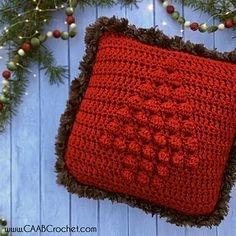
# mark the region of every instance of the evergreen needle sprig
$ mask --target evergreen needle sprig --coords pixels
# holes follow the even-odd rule
[[[183,0],[178,0],[179,2],[196,10],[198,10],[209,14],[215,18],[217,18],[222,22],[226,21],[225,20],[233,18],[235,15],[236,17],[236,0],[191,0],[187,0],[181,1]]]
[[[137,0],[65,0],[54,0],[50,1],[40,0],[2,0],[0,4],[0,28],[3,29],[0,35],[0,47],[5,47],[10,48],[9,59],[6,70],[2,72],[3,77],[2,82],[3,83],[2,92],[0,95],[0,133],[4,132],[6,125],[10,122],[12,117],[17,113],[17,106],[21,103],[29,81],[27,79],[30,73],[30,69],[29,68],[32,63],[38,63],[42,66],[40,69],[45,71],[45,74],[48,78],[50,84],[58,84],[63,83],[64,79],[68,78],[68,69],[64,66],[58,66],[55,61],[53,54],[45,45],[44,42],[50,37],[59,38],[66,40],[70,37],[74,37],[77,32],[75,21],[73,14],[74,9],[77,5],[83,8],[87,6],[94,6],[109,7],[116,4],[120,4],[124,6],[136,5]],[[66,9],[67,23],[70,27],[70,32],[55,30],[51,32],[44,33],[43,29],[52,19],[54,11]]]

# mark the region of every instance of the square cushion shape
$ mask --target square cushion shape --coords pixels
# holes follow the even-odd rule
[[[170,39],[157,29],[137,29],[133,26],[129,26],[127,20],[114,18],[99,18],[95,24],[88,27],[86,37],[86,54],[80,65],[81,75],[72,83],[70,98],[65,112],[62,116],[56,146],[57,156],[56,170],[58,174],[58,183],[65,185],[69,191],[89,198],[100,199],[108,198],[114,201],[123,202],[151,213],[167,217],[170,222],[179,225],[209,226],[218,225],[226,213],[230,190],[234,182],[235,160],[235,149],[234,145],[236,126],[236,52],[220,53],[208,50],[201,45],[194,45],[189,42],[185,43],[178,37]]]

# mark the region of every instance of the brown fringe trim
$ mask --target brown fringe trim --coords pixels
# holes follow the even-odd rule
[[[153,204],[147,201],[123,194],[109,192],[92,186],[85,185],[76,181],[74,177],[68,172],[64,159],[68,139],[70,135],[75,118],[85,92],[89,83],[90,77],[95,59],[99,40],[104,31],[108,31],[122,34],[149,45],[155,45],[172,50],[188,52],[192,54],[214,59],[228,61],[234,63],[236,62],[236,50],[228,53],[221,53],[206,49],[203,45],[197,44],[193,44],[189,41],[185,43],[180,37],[170,38],[165,35],[160,31],[154,28],[146,29],[138,29],[134,26],[129,26],[127,19],[121,19],[101,17],[94,24],[88,27],[85,39],[86,45],[86,54],[80,64],[80,68],[81,72],[79,77],[72,82],[70,96],[65,113],[61,116],[61,124],[58,133],[56,145],[56,153],[58,156],[55,167],[57,174],[57,182],[67,187],[68,192],[79,194],[78,196],[96,199],[109,199],[117,202],[126,203],[132,207],[137,207],[153,215],[158,214],[162,217],[166,217],[168,222],[173,223],[179,226],[187,225],[200,227],[205,226],[211,227],[220,223],[228,213],[228,204],[230,197],[230,192],[236,179],[236,147],[233,145],[224,175],[221,190],[221,194],[215,209],[210,215],[202,216],[193,216],[185,215],[173,209],[169,209],[163,206]]]

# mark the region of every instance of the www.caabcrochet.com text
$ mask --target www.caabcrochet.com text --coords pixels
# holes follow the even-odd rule
[[[52,225],[48,224],[50,225],[25,225],[22,227],[7,227],[6,226],[5,231],[9,233],[17,232],[23,232],[30,233],[34,232],[49,233],[69,233],[67,232],[74,233],[93,233],[97,232],[97,227],[87,227],[81,226],[83,227],[77,226],[68,226],[70,225],[62,226],[56,226]]]

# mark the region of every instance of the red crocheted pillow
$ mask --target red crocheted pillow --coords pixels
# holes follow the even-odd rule
[[[178,37],[171,39],[156,29],[137,29],[128,25],[127,19],[99,18],[96,23],[87,29],[86,39],[87,47],[86,54],[80,65],[81,75],[73,83],[66,111],[62,117],[56,146],[58,158],[56,165],[58,176],[58,183],[65,185],[69,191],[89,198],[102,199],[106,198],[141,208],[145,211],[167,217],[170,222],[179,225],[211,226],[219,224],[226,214],[230,191],[233,184],[236,165],[234,142],[236,131],[236,52],[222,54],[208,50],[201,45],[194,45],[189,42],[185,43]]]

